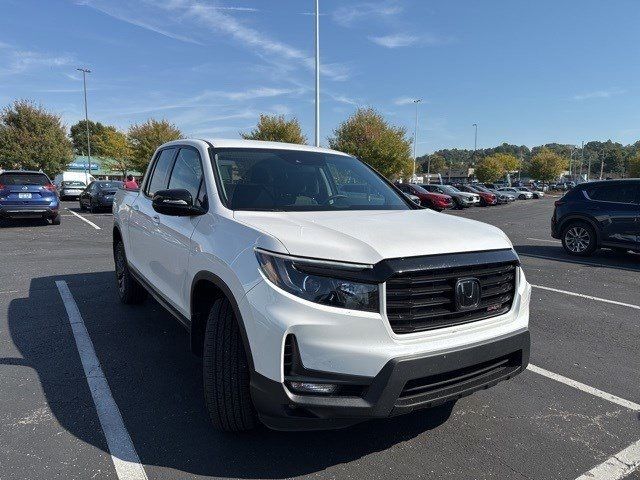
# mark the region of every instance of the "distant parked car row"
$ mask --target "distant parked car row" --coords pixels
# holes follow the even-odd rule
[[[482,184],[478,183],[449,185],[445,184],[424,184],[402,183],[395,184],[405,195],[419,199],[419,205],[438,211],[453,208],[463,209],[473,206],[487,206],[510,203],[516,200],[523,200],[535,198],[541,198],[545,195],[542,190],[532,190],[527,187],[498,187],[494,184]]]

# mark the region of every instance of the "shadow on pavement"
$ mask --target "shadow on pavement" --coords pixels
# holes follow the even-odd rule
[[[32,279],[28,298],[15,299],[10,303],[8,314],[10,334],[23,359],[0,358],[0,364],[25,364],[37,372],[47,403],[60,425],[78,438],[105,451],[103,432],[87,426],[87,419],[95,419],[96,415],[66,315],[55,285],[55,280],[66,280],[79,307],[110,387],[141,460],[149,471],[156,466],[192,474],[222,477],[257,478],[284,478],[318,472],[335,465],[353,461],[411,439],[443,424],[452,413],[451,405],[391,419],[367,422],[344,430],[302,433],[275,432],[262,428],[243,434],[224,434],[214,431],[208,419],[203,399],[200,360],[190,353],[187,332],[151,298],[141,306],[133,307],[120,304],[115,290],[113,271]],[[56,305],[43,312],[43,299],[46,291],[47,304]]]
[[[515,248],[519,256],[524,257],[532,257],[596,267],[600,268],[604,267],[632,271],[640,271],[640,254],[618,252],[608,249],[598,249],[592,256],[586,257],[573,256],[566,253],[560,244],[556,246],[546,245],[545,246],[535,245],[516,245]]]
[[[40,218],[28,218],[23,219],[0,219],[0,228],[17,228],[34,227],[38,227],[50,225],[50,223],[48,220]]]

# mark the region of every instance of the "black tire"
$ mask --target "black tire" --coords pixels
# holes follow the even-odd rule
[[[79,207],[80,211],[85,211],[86,209],[86,207],[85,207],[83,202],[80,199],[79,203]]]
[[[526,198],[527,197],[523,194],[520,194],[518,198],[522,200],[525,200]]]
[[[589,256],[597,249],[597,239],[595,231],[592,226],[585,222],[581,221],[571,222],[562,229],[562,244],[566,252],[572,255],[581,256]]]
[[[119,297],[122,303],[130,305],[143,303],[148,293],[141,284],[132,276],[127,263],[125,250],[122,241],[118,241],[114,248],[114,255],[116,279]]]
[[[51,219],[51,224],[54,225],[60,225],[61,223],[61,215],[58,213],[55,217]]]
[[[97,209],[92,200],[91,199],[89,209],[90,213],[96,213]]]
[[[225,298],[219,298],[214,303],[209,313],[205,332],[203,356],[203,379],[205,400],[211,421],[217,430],[229,432],[238,432],[253,429],[257,423],[257,415],[250,396],[250,384],[249,367],[239,327],[230,302]]]

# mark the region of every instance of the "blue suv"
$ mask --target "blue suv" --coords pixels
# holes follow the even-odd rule
[[[601,246],[619,251],[640,251],[640,179],[630,179],[628,180],[614,180],[590,182],[577,185],[556,202],[551,222],[552,237],[561,240],[564,248],[571,255],[588,256]]]
[[[60,204],[56,189],[46,174],[34,171],[5,171],[0,174],[0,219],[9,218],[40,218],[49,219],[53,225],[60,225],[61,221],[59,210]]]

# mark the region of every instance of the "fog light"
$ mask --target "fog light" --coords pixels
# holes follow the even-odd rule
[[[324,394],[333,394],[338,390],[338,386],[334,384],[313,383],[309,382],[304,382],[292,381],[287,383],[289,383],[289,387],[296,392],[301,393]]]

